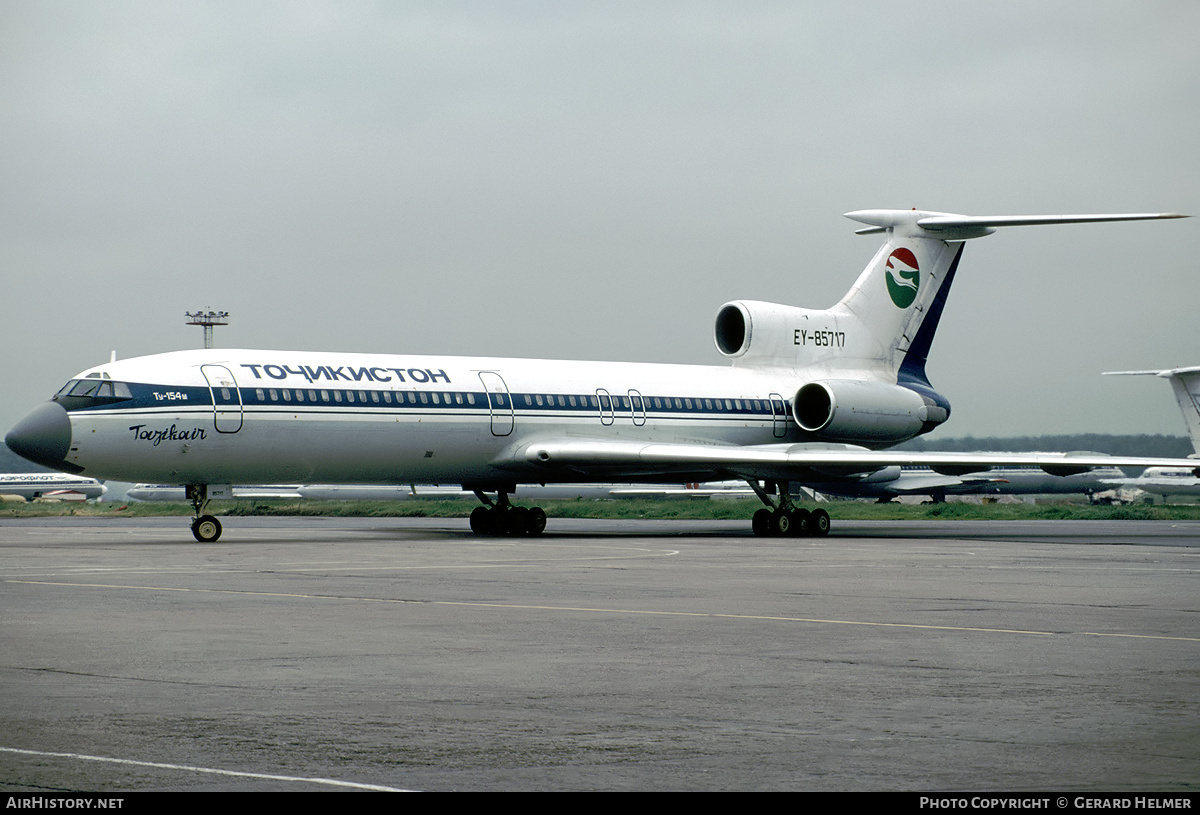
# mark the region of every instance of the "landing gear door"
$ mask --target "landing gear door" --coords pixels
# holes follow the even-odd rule
[[[201,365],[201,371],[208,384],[213,403],[215,429],[221,433],[236,433],[241,429],[243,422],[243,406],[235,378],[229,369],[220,365]]]
[[[490,412],[491,431],[494,436],[506,436],[512,433],[514,426],[514,407],[506,384],[500,374],[490,371],[481,371],[478,375],[485,389]]]

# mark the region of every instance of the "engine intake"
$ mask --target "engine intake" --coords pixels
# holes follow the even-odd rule
[[[805,349],[795,340],[805,329],[818,323],[827,335],[834,335],[838,319],[826,312],[816,312],[800,308],[768,302],[743,300],[726,303],[718,311],[714,324],[714,341],[720,353],[741,363],[756,364],[794,364],[797,360],[797,353]]]
[[[752,321],[749,311],[739,303],[728,303],[719,310],[715,323],[714,332],[715,341],[719,351],[725,356],[736,357],[745,353],[750,345]]]

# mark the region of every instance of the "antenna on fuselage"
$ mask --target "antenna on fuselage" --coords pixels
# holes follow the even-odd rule
[[[230,313],[222,311],[218,312],[210,310],[206,313],[202,312],[184,312],[190,320],[186,325],[198,325],[204,327],[204,349],[211,349],[213,344],[213,325],[228,325],[227,317]]]

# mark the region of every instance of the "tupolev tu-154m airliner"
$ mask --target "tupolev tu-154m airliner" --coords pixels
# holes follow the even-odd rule
[[[966,241],[1011,226],[1179,218],[1174,214],[1035,216],[968,216],[916,210],[863,210],[846,214],[886,240],[841,302],[823,311],[744,299],[720,306],[715,321],[715,344],[728,366],[251,350],[184,351],[113,361],[81,372],[18,423],[5,437],[10,449],[29,460],[66,472],[108,479],[185,485],[196,514],[191,527],[197,541],[214,541],[221,535],[221,523],[206,511],[211,499],[228,496],[233,483],[292,483],[459,484],[481,498],[469,524],[477,534],[540,534],[547,523],[544,511],[512,504],[521,483],[746,481],[766,506],[753,514],[752,529],[762,535],[827,534],[830,515],[793,504],[789,484],[855,480],[888,467],[924,464],[943,474],[963,474],[1000,466],[1031,465],[1062,476],[1100,466],[1198,466],[1188,460],[1061,454],[907,453],[883,449],[932,430],[947,420],[951,404],[926,378],[926,360]]]

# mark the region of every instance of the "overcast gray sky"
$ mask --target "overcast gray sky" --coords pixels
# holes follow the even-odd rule
[[[233,324],[216,330],[218,346],[720,363],[711,323],[722,302],[747,297],[823,309],[840,299],[879,244],[840,214],[860,208],[909,207],[975,214],[1200,210],[1200,4],[1193,2],[595,2],[74,2],[0,1],[0,262],[4,283],[0,301],[0,433],[81,369],[107,360],[201,345],[201,330],[183,325],[185,310],[227,309]],[[939,436],[1081,432],[1183,433],[1166,383],[1099,376],[1102,370],[1200,365],[1196,220],[1011,229],[969,244],[930,359],[929,376],[955,407]]]

